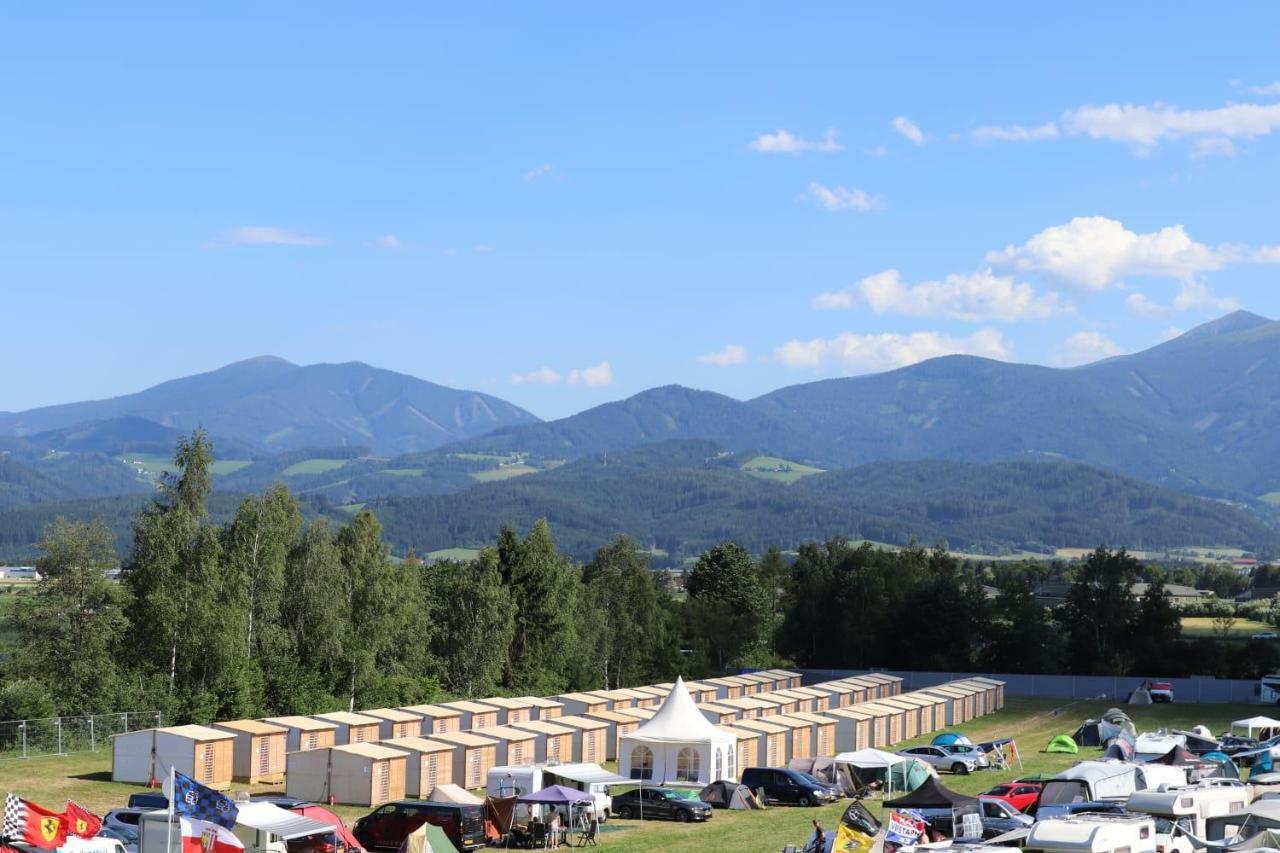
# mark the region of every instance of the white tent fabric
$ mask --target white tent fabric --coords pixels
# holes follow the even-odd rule
[[[268,802],[246,802],[238,804],[237,824],[274,835],[285,840],[321,833],[333,833],[333,826],[317,820],[303,816]]]
[[[726,779],[737,780],[736,755],[737,739],[711,723],[698,709],[686,689],[679,677],[655,715],[639,727],[621,738],[619,746],[619,772],[629,779],[640,779],[658,784],[676,783],[705,785],[713,780]]]
[[[841,753],[834,757],[836,761],[849,764],[855,767],[866,769],[886,769],[898,764],[905,763],[911,759],[902,756],[871,748]]]
[[[1255,716],[1250,718],[1234,721],[1231,725],[1231,730],[1240,729],[1244,729],[1246,734],[1251,737],[1255,731],[1274,728],[1280,728],[1280,721],[1266,716]]]
[[[449,783],[444,783],[433,788],[428,798],[431,801],[470,805],[482,805],[484,801],[457,785]]]

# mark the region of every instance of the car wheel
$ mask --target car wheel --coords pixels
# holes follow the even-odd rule
[[[690,821],[691,816],[689,811],[684,809],[678,809],[675,814],[675,818],[677,822],[686,823]]]
[[[969,771],[966,765],[962,763],[954,763],[950,769],[953,775],[967,775]]]
[[[801,807],[809,807],[812,803],[811,799],[807,796],[801,796],[797,801],[797,805]]]
[[[618,815],[619,819],[631,819],[632,815],[632,810],[630,806],[623,806],[619,808]]]

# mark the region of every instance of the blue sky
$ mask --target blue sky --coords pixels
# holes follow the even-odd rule
[[[671,382],[747,397],[812,378],[869,372],[952,351],[1063,366],[1146,347],[1236,306],[1280,318],[1280,193],[1280,10],[1262,3],[1199,9],[1153,4],[896,5],[891,9],[763,4],[648,4],[623,11],[605,4],[465,4],[465,9],[306,3],[175,12],[172,4],[10,9],[0,30],[0,266],[9,366],[0,389],[0,410],[117,394],[262,353],[304,362],[356,360],[502,396],[549,418]]]

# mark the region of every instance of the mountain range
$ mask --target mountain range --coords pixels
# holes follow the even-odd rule
[[[747,401],[676,385],[659,387],[547,423],[513,404],[479,392],[454,389],[358,363],[299,366],[275,357],[255,358],[120,397],[0,414],[0,515],[36,507],[95,505],[119,495],[132,502],[149,492],[179,436],[200,424],[212,434],[219,459],[214,487],[226,493],[248,493],[280,480],[327,512],[375,502],[395,542],[418,549],[487,541],[501,522],[556,515],[568,535],[592,542],[610,527],[686,551],[666,534],[683,530],[681,542],[702,542],[717,529],[785,538],[883,531],[888,539],[943,537],[980,548],[1096,544],[1090,537],[1133,546],[1187,543],[1266,544],[1280,477],[1280,323],[1241,310],[1150,349],[1069,370],[964,356],[938,358],[885,373],[796,384]],[[652,512],[646,521],[611,498],[594,466],[614,463],[613,471],[627,470],[646,458],[629,491]],[[998,510],[1000,494],[1018,496],[1041,515]],[[1053,484],[1044,500],[1029,500],[1018,480]],[[782,472],[776,478],[753,476],[748,460],[758,456]],[[1119,514],[1105,522],[1081,523],[1078,511]],[[963,507],[984,507],[966,522]]]

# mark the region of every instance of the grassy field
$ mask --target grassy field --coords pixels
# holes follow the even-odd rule
[[[281,472],[283,476],[293,476],[323,474],[339,468],[351,460],[343,459],[311,458],[293,464],[287,467]]]
[[[1183,635],[1190,637],[1214,637],[1219,636],[1212,617],[1181,617]],[[1230,630],[1227,638],[1247,640],[1252,634],[1271,631],[1276,631],[1275,627],[1256,620],[1240,618],[1235,621]]]
[[[381,473],[395,476],[414,477],[421,477],[424,471],[422,468],[388,468],[382,470]]]
[[[211,466],[212,473],[215,475],[227,475],[253,464],[251,460],[220,459],[213,462]]]
[[[480,553],[480,549],[462,548],[449,548],[428,552],[425,557],[434,560],[442,560],[446,559],[460,561],[467,561],[475,559]]]
[[[479,482],[490,482],[501,481],[525,475],[537,473],[540,469],[530,465],[521,463],[521,464],[508,465],[493,469],[471,472],[470,477]]]
[[[717,811],[713,820],[705,825],[614,820],[601,829],[600,847],[619,853],[647,853],[654,850],[695,853],[711,850],[779,851],[787,843],[802,844],[808,836],[811,820],[817,818],[830,830],[836,826],[844,805],[838,803],[814,809],[777,807],[757,812]],[[1078,756],[1040,753],[1053,735],[1073,732],[1083,719],[1100,715],[1111,703],[1087,702],[1064,703],[1045,700],[1011,698],[1002,712],[972,721],[962,729],[974,742],[1012,736],[1019,745],[1023,766],[1009,771],[985,771],[965,777],[944,776],[944,784],[960,792],[974,795],[1020,774],[1053,774],[1081,759],[1096,757],[1100,750],[1084,749]],[[47,806],[59,808],[69,798],[98,813],[122,804],[137,787],[110,782],[110,754],[102,752],[95,754],[0,761],[0,790],[8,790]],[[1128,708],[1139,731],[1204,724],[1216,733],[1225,729],[1231,721],[1252,714],[1258,709],[1250,706],[1174,704]],[[348,822],[368,812],[367,808],[339,807],[335,810]],[[883,813],[879,802],[868,802],[870,810],[879,816]],[[929,742],[931,734],[899,746]],[[272,790],[262,785],[247,788],[255,792]]]
[[[145,475],[152,479],[157,479],[161,474],[174,471],[170,456],[155,454],[141,454],[131,453],[122,457],[122,461],[134,467],[142,470]],[[249,460],[219,459],[212,463],[211,469],[214,475],[228,475],[253,463]]]
[[[823,469],[805,465],[778,457],[761,455],[748,460],[740,466],[740,470],[754,477],[789,484],[794,482],[806,476],[822,473]]]

